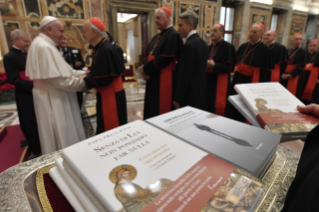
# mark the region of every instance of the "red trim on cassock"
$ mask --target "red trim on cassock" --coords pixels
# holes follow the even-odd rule
[[[296,96],[297,88],[299,77],[300,76],[297,76],[293,78],[289,78],[288,81],[287,86],[287,90],[289,90],[292,94]],[[288,64],[286,69],[285,73],[291,73],[293,70],[297,68],[297,65],[294,65]]]
[[[237,67],[236,71],[241,74],[251,77],[251,82],[253,83],[257,83],[259,82],[260,74],[260,68],[253,67],[245,64],[244,63],[240,63],[235,66]]]
[[[103,117],[104,127],[105,131],[115,128],[119,126],[118,112],[117,108],[116,93],[122,90],[123,90],[122,76],[121,75],[115,78],[114,78],[111,84],[105,87],[99,88],[97,88],[97,92],[101,93],[102,107]]]
[[[171,111],[172,107],[172,91],[173,71],[175,70],[176,64],[176,60],[173,60],[169,65],[162,69],[161,68],[160,77],[160,81],[159,104],[159,114],[163,114],[167,112]],[[149,55],[148,57],[148,61],[153,60],[156,58],[152,55]]]
[[[319,72],[319,68],[317,67],[313,67],[313,63],[311,63],[308,67],[306,66],[304,70],[305,71],[310,71],[310,74],[306,85],[302,95],[302,99],[311,100],[312,98],[313,92],[316,86],[316,83],[318,78]]]
[[[227,97],[228,79],[228,75],[227,73],[225,74],[218,74],[217,79],[216,91],[215,108],[215,114],[223,116],[225,116],[225,110],[227,101]],[[211,73],[215,72],[214,71],[213,68],[206,68],[206,72]]]
[[[278,64],[275,64],[275,69],[271,70],[271,82],[279,82],[280,78],[280,63],[276,63]]]

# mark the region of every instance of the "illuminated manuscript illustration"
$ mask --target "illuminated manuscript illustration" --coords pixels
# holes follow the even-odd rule
[[[220,211],[235,212],[239,211],[242,212],[246,212],[250,210],[252,205],[253,205],[257,195],[261,188],[261,184],[246,177],[240,174],[235,171],[225,180],[223,184],[212,197],[201,211],[202,212],[222,212]]]
[[[143,189],[142,187],[132,182],[137,175],[137,171],[134,166],[126,165],[120,165],[113,169],[110,174],[109,177],[112,182],[115,183],[114,193],[116,197],[121,203],[123,205],[123,209],[119,210],[125,212],[135,211],[139,211],[143,208],[158,195],[172,183],[173,181],[166,179],[161,179]]]
[[[272,132],[282,134],[282,133],[297,132],[302,132],[309,131],[315,126],[314,124],[300,123],[289,123],[285,124],[267,124],[267,126]],[[264,113],[282,113],[284,112],[278,109],[271,109],[266,106],[267,102],[265,99],[260,98],[256,98],[255,101],[257,110],[255,110],[257,114]]]

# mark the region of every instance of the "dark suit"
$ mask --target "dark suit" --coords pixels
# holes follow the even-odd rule
[[[60,52],[62,51],[66,61],[73,69],[78,70],[82,70],[83,67],[85,67],[85,62],[84,62],[82,57],[81,52],[79,49],[71,47],[67,47],[63,49],[61,49],[60,47],[58,48]],[[77,92],[77,97],[80,109],[82,109],[81,108],[83,101],[83,92]],[[80,62],[82,63],[81,66],[77,67],[75,65],[76,62]]]
[[[27,54],[13,47],[4,57],[3,61],[5,70],[8,78],[9,83],[15,86],[15,95],[20,125],[22,131],[29,144],[29,149],[36,155],[41,153],[41,148],[39,139],[37,123],[34,109],[32,89],[33,89],[33,82],[21,79],[19,73],[25,71]]]
[[[180,104],[181,107],[186,106],[191,106],[200,109],[206,109],[205,83],[205,73],[207,62],[207,45],[196,33],[190,36],[187,40],[183,47],[182,54],[178,62],[178,66],[177,85],[176,90],[175,101]]]

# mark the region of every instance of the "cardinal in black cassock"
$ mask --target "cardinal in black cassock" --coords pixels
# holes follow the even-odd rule
[[[230,85],[230,73],[234,71],[235,65],[237,62],[237,56],[235,48],[233,45],[223,40],[222,38],[224,35],[225,27],[221,24],[217,24],[212,27],[211,33],[211,37],[213,42],[208,48],[207,64],[206,73],[206,88],[207,110],[210,112],[223,116],[227,116],[226,110],[228,103],[227,98],[229,94],[231,86]]]
[[[288,55],[286,47],[276,42],[275,41],[277,34],[278,33],[274,30],[270,30],[266,32],[264,36],[263,41],[266,45],[268,45],[272,52],[275,66],[275,69],[271,70],[268,74],[263,75],[261,82],[280,82],[281,75],[283,74],[287,67]]]
[[[302,73],[304,67],[304,63],[305,55],[306,51],[300,47],[302,40],[302,34],[298,33],[295,33],[291,41],[291,46],[292,46],[288,51],[288,56],[289,58],[287,67],[284,73],[282,74],[280,83],[289,90],[293,95],[297,96],[297,91],[301,88],[299,87],[298,89],[298,84],[299,78]]]
[[[41,152],[40,139],[39,141],[38,128],[35,114],[32,91],[33,87],[33,82],[25,74],[26,62],[27,54],[25,50],[28,48],[30,43],[28,33],[18,29],[11,32],[13,40],[13,45],[9,53],[5,55],[3,60],[5,69],[8,79],[9,83],[15,86],[15,95],[19,119],[21,129],[27,141],[29,146],[29,150],[33,152],[35,155],[39,155]]]
[[[298,87],[300,88],[297,97],[305,104],[315,103],[318,104],[319,102],[319,63],[318,44],[319,40],[315,39],[311,41],[309,45],[308,50],[305,54],[305,67],[302,76],[300,81],[299,79],[299,85]]]
[[[263,77],[269,74],[270,70],[274,70],[274,62],[272,53],[269,47],[261,41],[262,34],[265,28],[263,24],[259,23],[252,26],[249,35],[250,42],[245,43],[240,46],[237,52],[239,63],[236,64],[236,71],[232,82],[231,95],[237,94],[234,88],[235,84],[248,83],[256,83],[260,82]],[[240,121],[244,121],[245,119],[232,105],[230,108],[230,118]]]
[[[92,18],[87,21],[83,24],[84,37],[93,47],[93,58],[90,73],[91,74],[84,79],[88,89],[93,88],[97,89],[96,97],[97,97],[96,109],[97,113],[97,134],[101,133],[127,123],[127,112],[125,90],[124,92],[123,85],[122,76],[124,72],[124,67],[120,57],[117,51],[102,33],[105,31],[103,23],[100,19]],[[90,22],[100,30],[100,32],[95,30],[93,35],[86,32],[90,32]]]
[[[178,61],[178,76],[177,81],[176,94],[174,100],[174,104],[175,108],[186,106],[191,106],[200,109],[206,109],[205,82],[205,72],[207,61],[206,57],[207,55],[207,45],[198,35],[196,30],[197,26],[197,19],[192,13],[188,13],[180,16],[178,27],[178,32],[182,38],[186,39],[182,52],[180,59]]]
[[[310,212],[319,211],[318,199],[319,183],[319,145],[318,141],[319,133],[319,126],[316,126],[307,136],[303,150],[301,154],[300,160],[297,168],[296,175],[289,188],[285,201],[284,206],[281,212]],[[319,119],[319,105],[310,105],[310,106],[299,108],[300,112],[314,113]]]
[[[144,119],[146,119],[171,111],[173,107],[172,103],[173,101],[173,73],[176,67],[176,62],[180,55],[183,44],[179,35],[171,24],[171,12],[167,7],[162,7],[157,9],[155,15],[155,20],[157,27],[161,32],[153,37],[146,49],[145,52],[148,57],[147,61],[140,68],[142,74],[146,80],[146,88],[144,104]]]

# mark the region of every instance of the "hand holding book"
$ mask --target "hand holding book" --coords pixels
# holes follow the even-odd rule
[[[319,117],[319,105],[315,104],[311,104],[306,106],[302,106],[298,105],[297,108],[297,110],[302,113],[311,114],[315,115],[318,119]]]

